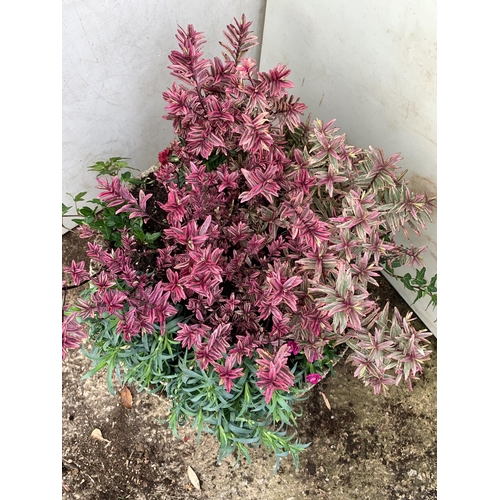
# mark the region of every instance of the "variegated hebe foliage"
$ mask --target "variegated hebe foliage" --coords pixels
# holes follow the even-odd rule
[[[77,284],[90,279],[92,287],[64,322],[66,347],[75,347],[79,336],[77,319],[116,318],[116,331],[126,342],[145,335],[164,334],[166,326],[176,314],[179,321],[174,340],[194,356],[202,370],[217,374],[228,395],[252,365],[266,403],[271,403],[274,394],[300,384],[291,371],[291,359],[301,359],[310,367],[325,357],[325,349],[345,343],[351,348],[350,360],[356,365],[356,374],[377,393],[404,380],[411,386],[429,355],[427,332],[415,330],[410,319],[375,303],[367,289],[369,284],[376,285],[383,267],[391,273],[397,265],[423,266],[420,256],[425,249],[395,243],[395,233],[424,230],[433,208],[433,199],[425,194],[411,192],[399,168],[400,154],[385,157],[380,149],[361,149],[348,144],[333,122],[300,121],[306,107],[287,91],[293,87],[286,67],[279,65],[267,72],[258,71],[256,62],[245,55],[257,42],[244,17],[227,28],[224,58],[203,59],[203,35],[190,26],[177,32],[180,50],[171,52],[169,69],[179,81],[164,93],[166,118],[172,121],[177,138],[159,157],[160,166],[154,175],[156,187],[161,186],[164,196],[156,200],[146,186],[137,193],[117,176],[99,178],[100,202],[114,218],[117,245],[89,242],[88,255],[100,269],[93,277],[79,264],[67,269]],[[99,218],[87,210],[79,221],[81,237],[95,236]],[[321,376],[309,372],[307,380],[317,382]],[[149,268],[140,268],[147,255]]]

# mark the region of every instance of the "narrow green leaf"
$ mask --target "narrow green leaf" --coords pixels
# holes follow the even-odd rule
[[[115,393],[112,381],[112,376],[114,368],[114,363],[110,362],[108,365],[107,376],[107,383],[108,389],[111,395],[115,397]]]
[[[414,301],[413,300],[413,304],[414,304],[424,296],[424,291],[422,290],[418,290],[417,296],[416,297]]]
[[[102,361],[96,366],[88,372],[82,376],[82,380],[89,378],[94,375],[106,366],[108,362],[108,359],[105,359]]]

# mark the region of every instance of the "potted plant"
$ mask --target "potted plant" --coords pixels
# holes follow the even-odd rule
[[[95,363],[86,377],[107,368],[109,390],[113,393],[112,377],[115,372],[120,383],[166,394],[170,405],[169,424],[173,431],[189,422],[199,430],[215,434],[220,444],[219,460],[235,451],[250,460],[248,448],[263,444],[275,452],[278,467],[281,457],[291,454],[297,466],[299,452],[306,446],[287,434],[287,428],[297,420],[297,401],[330,370],[347,347],[358,377],[378,394],[403,381],[411,387],[429,356],[427,332],[414,329],[411,314],[404,317],[397,310],[376,302],[371,292],[383,270],[397,277],[397,266],[414,265],[418,274],[399,276],[407,286],[436,305],[436,276],[427,283],[421,257],[425,249],[395,243],[397,232],[420,231],[431,217],[434,199],[425,194],[411,192],[398,164],[402,158],[397,153],[386,158],[380,149],[350,146],[333,121],[301,120],[306,106],[288,92],[290,70],[280,64],[267,72],[258,71],[256,62],[245,54],[258,43],[250,28],[245,16],[226,27],[223,59],[203,59],[204,36],[191,25],[177,32],[180,50],[171,52],[169,68],[178,81],[164,93],[166,118],[173,122],[176,138],[158,157],[158,164],[143,176],[134,178],[122,157],[94,164],[100,193],[91,206],[79,207],[85,192],[74,197],[79,236],[89,239],[87,253],[93,268],[74,262],[64,270],[71,278],[62,289],[88,284],[71,308],[63,303],[63,357],[87,337],[92,347],[87,354]],[[63,215],[68,216],[70,208],[63,205]]]

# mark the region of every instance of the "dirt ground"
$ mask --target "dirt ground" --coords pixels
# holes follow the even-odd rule
[[[301,455],[298,472],[291,459],[284,459],[276,474],[272,475],[275,459],[260,448],[252,453],[252,464],[229,457],[216,465],[218,446],[215,438],[205,434],[197,447],[195,430],[184,428],[179,440],[161,422],[168,414],[164,398],[132,389],[133,409],[127,409],[120,403],[119,386],[115,383],[116,397],[108,392],[104,372],[84,381],[80,378],[91,368],[91,362],[79,351],[71,351],[62,367],[62,500],[170,500],[207,499],[290,500],[308,499],[329,500],[428,500],[437,499],[437,340],[432,336],[434,355],[424,367],[424,374],[411,392],[405,387],[392,388],[388,397],[377,396],[353,376],[354,368],[341,362],[336,367],[336,376],[327,378],[315,386],[303,406],[303,415],[298,421],[297,435],[301,441],[312,443]],[[69,233],[63,236],[63,265],[84,259],[85,241]],[[381,285],[380,295],[405,312],[408,307],[388,283]],[[195,489],[188,476],[188,467],[192,468],[200,481],[200,490]],[[97,427],[105,440],[95,440],[90,436]],[[328,398],[331,410],[326,405],[321,392]]]

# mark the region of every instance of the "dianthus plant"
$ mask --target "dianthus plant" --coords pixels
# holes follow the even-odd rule
[[[293,86],[288,69],[280,64],[267,72],[258,71],[256,60],[245,56],[257,43],[244,16],[226,28],[223,59],[206,60],[201,49],[205,38],[191,26],[177,31],[179,50],[171,52],[169,69],[177,81],[163,95],[166,102],[166,119],[172,121],[176,138],[160,155],[156,170],[141,182],[110,167],[122,161],[118,158],[97,164],[99,196],[94,209],[77,207],[76,219],[81,238],[90,238],[87,251],[93,270],[75,262],[65,270],[76,285],[91,284],[63,317],[63,355],[89,335],[95,367],[91,373],[107,366],[110,381],[114,369],[122,381],[133,381],[152,390],[165,390],[173,406],[169,420],[173,428],[189,419],[201,430],[215,433],[221,444],[221,457],[235,450],[248,456],[246,447],[263,443],[275,450],[278,459],[290,452],[294,458],[305,445],[292,441],[279,426],[296,422],[293,404],[308,386],[321,380],[342,343],[350,348],[349,360],[355,365],[355,375],[378,394],[403,381],[411,388],[429,354],[427,332],[414,329],[411,318],[376,302],[370,292],[383,269],[395,276],[398,265],[416,266],[417,278],[401,277],[407,286],[436,304],[436,277],[427,285],[421,256],[425,249],[397,244],[394,235],[424,229],[433,209],[433,198],[411,191],[399,168],[400,154],[386,157],[380,149],[353,147],[332,121],[302,120],[306,106],[288,92]]]

